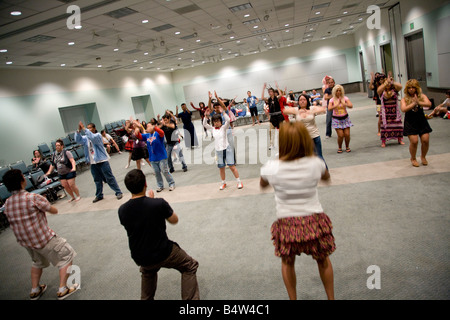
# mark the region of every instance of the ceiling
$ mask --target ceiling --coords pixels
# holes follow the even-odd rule
[[[0,69],[13,67],[49,69],[73,68],[87,70],[132,70],[171,71],[267,51],[312,41],[319,41],[352,33],[359,27],[366,27],[367,9],[369,5],[377,5],[382,8],[395,4],[396,0],[153,0],[0,0]],[[76,11],[66,11],[72,4],[81,9],[80,20],[81,29],[72,28],[77,24]],[[20,11],[22,15],[12,16],[11,11]]]

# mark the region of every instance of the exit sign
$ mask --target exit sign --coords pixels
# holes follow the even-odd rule
[[[410,23],[410,30],[413,30],[414,28],[414,23]]]

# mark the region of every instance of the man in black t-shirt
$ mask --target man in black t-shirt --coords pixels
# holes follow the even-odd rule
[[[182,300],[199,300],[199,291],[196,273],[198,266],[198,262],[187,254],[178,244],[170,240],[166,233],[166,220],[172,224],[178,223],[178,217],[169,204],[163,199],[154,197],[153,190],[149,191],[148,198],[146,194],[147,186],[145,176],[141,170],[133,169],[125,176],[125,185],[132,195],[131,199],[119,207],[118,213],[120,222],[126,229],[132,258],[139,267],[142,274],[141,285],[141,300],[154,300],[157,284],[157,273],[161,267],[179,270],[182,276]]]
[[[162,124],[161,128],[164,132],[166,139],[166,150],[168,158],[168,164],[170,173],[175,172],[172,159],[172,151],[175,151],[182,165],[182,169],[185,173],[187,170],[187,166],[185,162],[183,154],[181,145],[179,144],[177,131],[176,121],[176,117],[171,114],[167,112],[163,115],[162,120]]]
[[[326,123],[326,136],[327,138],[331,138],[332,134],[332,111],[328,110],[328,107],[329,101],[332,97],[332,91],[335,85],[335,81],[334,79],[330,77],[327,82],[328,87],[327,88],[324,93],[324,98],[327,102],[327,106]]]

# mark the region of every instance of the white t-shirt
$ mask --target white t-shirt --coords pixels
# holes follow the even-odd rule
[[[322,213],[323,209],[319,200],[317,187],[318,183],[326,169],[324,161],[315,156],[312,157],[306,157],[291,161],[269,160],[261,169],[261,177],[269,183],[275,189],[276,211],[277,218],[281,218],[311,215],[315,213]]]
[[[315,113],[308,111],[306,113],[302,114],[297,114],[296,119],[296,121],[299,121],[303,123],[308,131],[312,139],[313,139],[319,136],[319,130],[315,122]]]

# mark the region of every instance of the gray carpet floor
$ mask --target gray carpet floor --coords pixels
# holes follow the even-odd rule
[[[373,101],[361,93],[348,95],[356,107],[349,113],[354,126],[351,130],[351,153],[337,154],[336,132],[331,139],[325,139],[325,116],[318,116],[317,121],[322,137],[323,153],[332,177],[331,183],[319,187],[320,201],[333,223],[337,249],[330,257],[333,265],[336,298],[342,300],[446,300],[450,298],[449,210],[450,160],[449,128],[450,120],[436,119],[429,120],[433,130],[430,141],[429,166],[416,168],[410,165],[407,138],[403,146],[391,141],[383,150],[377,135],[377,120]],[[237,191],[231,172],[227,170],[228,189],[219,192],[219,173],[215,164],[202,163],[202,150],[212,150],[210,138],[202,139],[202,149],[184,149],[189,169],[182,173],[180,164],[176,163],[174,176],[177,188],[170,193],[167,189],[156,196],[166,198],[180,218],[178,225],[167,225],[168,236],[199,262],[198,277],[201,300],[284,300],[288,299],[281,275],[281,260],[274,255],[274,248],[270,239],[270,226],[276,218],[274,194],[270,191],[260,192],[258,184],[261,161],[254,163],[252,154],[265,144],[250,139],[244,150],[245,160],[237,166],[245,188]],[[136,300],[140,298],[140,272],[130,256],[126,233],[118,221],[117,208],[130,197],[122,181],[129,169],[125,169],[128,154],[112,154],[110,162],[114,173],[125,195],[122,200],[116,200],[111,189],[105,184],[105,200],[92,204],[95,189],[90,171],[86,169],[78,173],[77,182],[82,198],[78,204],[67,204],[67,198],[58,200],[55,204],[59,210],[59,215],[48,215],[49,225],[78,251],[74,263],[80,270],[81,289],[68,299],[75,300]],[[31,261],[26,251],[17,243],[11,229],[0,232],[0,300],[26,300],[29,294]],[[302,255],[296,259],[297,284],[298,298],[302,300],[325,300],[326,296],[319,276],[316,262],[309,256]],[[159,273],[157,300],[180,300],[180,275],[177,271],[162,269]],[[58,283],[58,270],[51,266],[44,271],[41,282],[47,284],[49,288],[42,300],[55,300]],[[266,137],[270,125],[266,122],[259,126],[242,126],[234,129],[235,136],[255,131],[258,137],[263,133]],[[369,289],[367,283],[372,273],[367,273],[370,266],[379,267],[380,289]],[[149,188],[156,188],[155,178],[150,165],[143,166]],[[200,124],[196,123],[198,138],[203,137]],[[276,153],[264,150],[269,158]]]

